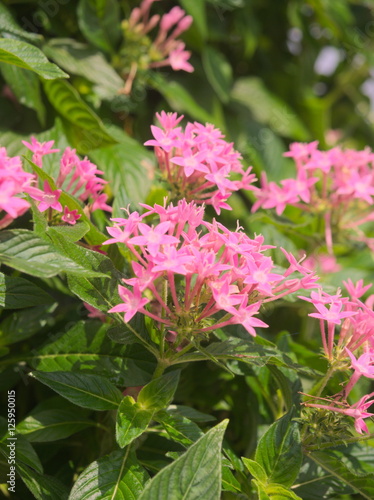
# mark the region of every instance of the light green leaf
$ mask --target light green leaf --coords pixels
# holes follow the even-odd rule
[[[20,103],[36,111],[40,124],[45,125],[45,107],[42,100],[40,88],[40,80],[36,74],[25,69],[9,64],[0,64],[1,73]]]
[[[244,464],[252,476],[256,479],[261,483],[266,483],[267,481],[267,476],[264,470],[260,464],[253,460],[243,457],[242,456],[242,460]]]
[[[309,135],[305,127],[294,112],[290,109],[288,105],[270,92],[265,87],[260,79],[256,77],[244,77],[237,80],[232,90],[232,98],[249,109],[257,120],[261,123],[269,125],[271,129],[280,134],[301,141],[305,141],[309,139]]]
[[[129,444],[146,430],[153,417],[154,411],[146,409],[140,404],[135,402],[135,400],[130,396],[126,396],[122,401],[118,409],[116,424],[116,438],[118,445],[122,448]]]
[[[117,95],[119,89],[123,87],[124,81],[107,61],[102,53],[85,44],[80,43],[73,39],[64,38],[64,39],[55,38],[49,41],[43,48],[45,54],[70,74],[79,75],[87,79],[94,84],[95,91],[101,98],[111,100]]]
[[[291,486],[298,475],[301,466],[302,458],[302,452],[298,424],[292,421],[292,414],[288,413],[277,421],[273,423],[260,440],[256,449],[255,460],[262,467],[266,474],[268,483],[277,483],[286,486]]]
[[[308,456],[330,474],[352,488],[364,498],[368,500],[372,500],[374,497],[374,473],[357,472],[356,474],[345,464],[340,453],[334,451],[316,452],[308,453]]]
[[[104,1],[96,0],[80,0],[77,11],[79,27],[87,40],[100,49],[109,53],[113,53],[121,37],[120,20],[120,9],[117,0],[108,0]]]
[[[223,54],[210,46],[206,46],[202,54],[202,58],[203,66],[209,82],[221,100],[226,103],[230,100],[230,91],[232,83],[232,70],[231,66]]]
[[[170,439],[181,444],[185,447],[187,447],[200,438],[203,434],[199,427],[193,422],[187,418],[177,413],[173,413],[168,411],[160,411],[154,416],[154,420],[162,424]]]
[[[72,260],[59,253],[56,248],[32,232],[27,230],[17,229],[19,230],[5,230],[0,233],[0,261],[8,266],[30,275],[44,278],[54,276],[62,272],[68,272],[73,274],[84,275],[91,277],[96,276],[102,276],[102,273],[84,268]]]
[[[265,490],[267,494],[270,498],[272,500],[303,500],[302,498],[297,495],[291,490],[281,485],[277,484],[268,484],[270,485],[266,486]]]
[[[48,442],[66,438],[75,433],[87,427],[97,425],[91,420],[80,416],[76,409],[72,410],[47,410],[31,414],[18,424],[16,430],[26,438],[29,442]]]
[[[228,421],[225,420],[209,431],[195,443],[179,458],[171,464],[164,468],[154,477],[147,484],[142,494],[140,495],[139,500],[164,500],[167,498],[173,498],[173,500],[219,500],[221,496],[221,450],[223,435],[225,431]]]
[[[175,370],[153,380],[144,387],[140,392],[138,396],[137,402],[144,408],[157,411],[166,408],[172,400],[178,385],[180,374],[180,370]]]
[[[69,496],[69,500],[91,500],[95,499],[99,500],[138,500],[145,483],[149,478],[148,474],[137,461],[135,455],[129,452],[128,447],[126,450],[116,451],[99,459],[88,466],[78,478]]]
[[[95,375],[89,374],[65,372],[31,372],[29,375],[43,383],[73,403],[79,406],[96,410],[102,410],[117,409],[122,398],[122,394],[110,381],[103,377]]]
[[[33,354],[31,361],[32,366],[37,370],[50,372],[59,371],[70,371],[84,373],[93,373],[104,377],[121,386],[140,386],[149,382],[155,369],[155,358],[139,344],[134,344],[125,346],[116,344],[107,337],[107,333],[109,326],[93,320],[84,322],[79,322],[57,339],[46,345]]]
[[[22,41],[6,38],[0,38],[0,63],[12,64],[21,68],[30,70],[36,73],[46,80],[51,80],[63,78],[67,78],[69,76],[60,69],[56,64],[50,63],[41,50],[34,46]]]
[[[65,241],[71,242],[73,243],[78,241],[84,237],[90,230],[89,224],[85,221],[79,221],[74,225],[64,225],[54,226],[46,231],[48,232],[52,229],[54,233],[58,234],[65,239]]]
[[[42,289],[33,283],[25,279],[18,277],[13,277],[7,276],[0,272],[0,308],[13,309],[18,309],[26,307],[30,307],[48,303],[52,300],[51,296]]]

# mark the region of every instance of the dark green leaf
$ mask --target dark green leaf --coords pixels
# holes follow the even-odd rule
[[[232,83],[232,69],[229,63],[222,53],[211,47],[207,46],[203,51],[202,56],[202,61],[208,80],[220,99],[226,103],[230,100],[230,91]]]
[[[11,14],[3,3],[0,3],[0,34],[3,36],[5,33],[28,40],[32,42],[37,42],[42,40],[42,36],[25,30],[20,28],[16,22]]]
[[[192,408],[187,406],[181,405],[170,405],[168,408],[168,412],[172,414],[176,413],[181,415],[195,422],[204,423],[214,421],[217,419],[210,415],[203,413]]]
[[[188,0],[181,0],[182,6],[186,9],[187,13],[193,17],[193,24],[197,26],[199,33],[203,40],[207,39],[208,34],[205,4],[206,6],[205,0],[196,0],[192,1]]]
[[[116,0],[106,0],[105,2],[98,0],[80,0],[78,7],[78,22],[81,30],[85,37],[89,41],[95,46],[106,52],[113,53],[121,36],[120,23],[120,14],[119,5]]]
[[[8,309],[17,309],[50,303],[53,298],[42,289],[33,283],[25,279],[17,277],[11,277],[0,273],[0,308],[2,307]]]
[[[94,500],[92,499],[109,500],[121,499],[128,500],[138,500],[145,484],[149,477],[146,471],[137,461],[135,455],[129,453],[128,449],[126,450],[116,451],[99,459],[88,466],[78,478],[69,496],[69,500]]]
[[[259,441],[255,456],[256,462],[261,465],[266,474],[269,483],[278,483],[285,486],[291,486],[298,475],[301,466],[302,458],[302,452],[298,424],[292,421],[292,414],[288,413],[280,419],[272,424]]]
[[[51,80],[63,78],[67,78],[69,76],[61,70],[57,65],[50,63],[41,50],[34,46],[22,41],[5,38],[0,38],[0,63],[5,63],[14,65],[26,69],[30,70],[36,73],[46,80]]]
[[[172,413],[168,411],[160,411],[153,417],[157,422],[161,423],[170,438],[171,439],[181,444],[185,447],[187,447],[200,438],[203,434],[199,427],[193,422],[187,418],[177,413]]]
[[[87,427],[95,425],[93,421],[80,416],[76,409],[72,410],[48,410],[31,414],[17,425],[17,431],[25,437],[29,442],[48,442],[66,438],[75,433]]]
[[[37,500],[67,500],[68,496],[68,491],[65,485],[54,477],[44,475],[22,464],[17,464],[17,471],[28,488]]]
[[[122,398],[121,392],[110,382],[105,378],[100,376],[89,374],[65,372],[31,372],[30,375],[34,378],[43,383],[70,401],[79,406],[96,410],[117,409]]]
[[[164,500],[167,498],[173,498],[173,500],[219,500],[221,496],[221,450],[223,435],[228,422],[229,421],[225,420],[209,431],[195,443],[179,458],[171,464],[164,468],[154,477],[147,484],[143,492],[139,497],[139,500]]]
[[[17,441],[11,441],[7,439],[9,437],[7,433],[2,439],[2,441],[0,444],[0,451],[8,460],[9,456],[10,449],[7,445],[11,442],[15,443],[16,453],[16,460],[18,465],[24,464],[30,467],[39,473],[43,473],[43,467],[38,456],[33,447],[22,435],[16,435]]]

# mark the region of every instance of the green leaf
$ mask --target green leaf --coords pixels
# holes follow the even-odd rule
[[[30,275],[45,278],[54,276],[62,272],[68,272],[72,274],[84,275],[89,277],[98,276],[103,276],[100,272],[87,269],[61,254],[56,248],[32,232],[27,230],[17,229],[19,230],[5,230],[0,233],[0,261],[8,266]]]
[[[319,452],[308,453],[308,456],[330,474],[352,488],[364,498],[368,500],[372,500],[374,497],[374,473],[368,473],[356,471],[356,474],[346,465],[342,459],[342,454],[338,452],[332,451]]]
[[[0,308],[2,307],[8,309],[18,309],[26,307],[30,307],[48,303],[52,300],[51,296],[42,289],[33,283],[23,278],[7,276],[0,272]]]
[[[68,122],[76,126],[80,134],[70,138],[79,153],[85,154],[96,148],[117,142],[107,131],[102,121],[81,98],[78,92],[68,82],[59,80],[53,81],[45,81],[43,85],[47,96],[50,102],[57,112]]]
[[[100,170],[104,172],[105,179],[109,181],[111,190],[116,198],[119,194],[126,200],[121,200],[121,207],[126,207],[129,202],[134,202],[138,203],[144,200],[150,188],[151,182],[150,176],[147,171],[153,169],[154,156],[136,141],[123,133],[115,137],[122,142],[116,145],[96,149],[89,154],[90,157]]]
[[[88,466],[78,478],[69,496],[69,500],[91,500],[95,499],[106,500],[113,500],[117,499],[130,500],[138,500],[145,484],[149,477],[144,468],[138,463],[134,454],[129,452],[129,447],[125,450],[116,451],[99,459]]]
[[[89,374],[65,372],[31,372],[29,375],[43,383],[76,405],[96,410],[102,410],[117,409],[122,398],[121,392],[110,382],[105,378],[100,376]]]
[[[118,2],[115,0],[106,0],[105,2],[98,0],[80,0],[77,11],[79,27],[86,38],[89,41],[95,46],[108,53],[113,53],[121,37],[120,20],[120,11]]]
[[[187,112],[194,119],[203,122],[214,122],[212,115],[198,104],[194,98],[182,85],[175,81],[169,81],[165,79],[158,73],[154,86],[165,98],[171,108],[179,113]]]
[[[14,35],[12,36],[21,37],[32,42],[37,42],[43,39],[41,35],[29,32],[22,29],[20,27],[14,19],[12,15],[3,3],[0,3],[0,33],[2,37],[5,34]]]
[[[195,422],[202,423],[210,422],[216,420],[216,418],[210,415],[203,413],[192,408],[187,406],[181,405],[170,405],[168,408],[168,412],[171,414],[178,414],[183,416]]]
[[[17,465],[24,464],[30,467],[38,472],[43,473],[43,467],[38,456],[33,447],[22,435],[16,435],[17,440],[14,441],[16,448],[16,459]],[[2,441],[0,444],[0,451],[3,456],[5,456],[8,461],[10,448],[7,446],[11,441],[8,440],[9,435],[7,434],[2,437]]]
[[[130,396],[126,396],[121,402],[117,412],[116,429],[116,438],[118,445],[122,448],[129,444],[143,433],[147,428],[152,419],[154,412],[153,410],[148,410],[138,403]]]
[[[102,53],[85,44],[80,43],[73,39],[63,38],[64,39],[54,38],[44,45],[43,49],[45,54],[70,74],[79,75],[94,83],[94,91],[100,98],[111,100],[116,96],[118,92],[124,85],[124,81],[107,61]]]
[[[203,40],[207,39],[208,33],[207,22],[206,17],[205,0],[195,0],[192,2],[189,0],[181,0],[181,5],[186,9],[187,13],[193,17],[193,25],[196,25],[199,33]]]
[[[5,80],[17,98],[19,102],[27,107],[36,111],[40,124],[45,125],[45,107],[42,100],[40,88],[40,81],[37,75],[25,69],[9,64],[2,64],[0,67],[1,72]]]
[[[231,66],[223,54],[210,46],[206,46],[202,53],[202,58],[203,66],[209,82],[221,100],[226,104],[230,99],[230,92],[232,84],[232,70]]]
[[[107,332],[111,325],[104,325],[100,322],[94,321],[80,321],[64,334],[46,345],[33,354],[31,361],[33,368],[39,371],[70,371],[84,373],[93,373],[107,378],[112,382],[121,386],[140,386],[149,382],[155,369],[155,358],[139,344],[122,346],[114,343],[107,337]]]
[[[140,392],[138,396],[137,402],[144,408],[155,411],[163,409],[169,405],[172,400],[178,385],[180,374],[180,370],[175,370],[153,380],[144,387]]]
[[[248,108],[259,122],[268,125],[276,132],[282,135],[301,141],[305,141],[309,139],[309,135],[306,129],[293,110],[284,102],[267,90],[260,79],[256,77],[244,77],[238,79],[235,84],[232,91],[232,98]]]
[[[88,223],[84,221],[78,222],[74,225],[66,225],[54,226],[47,230],[48,231],[52,230],[55,233],[59,234],[65,241],[70,242],[76,242],[83,238],[90,230],[90,227]]]
[[[229,421],[225,420],[209,431],[195,443],[179,458],[171,464],[164,468],[154,477],[148,482],[142,494],[140,495],[138,500],[164,500],[169,497],[175,500],[219,500],[221,496],[221,449],[223,436],[228,422]]]
[[[266,473],[260,464],[253,460],[243,457],[242,456],[242,460],[244,464],[252,476],[256,479],[261,483],[266,483],[267,481],[267,477]]]
[[[67,500],[68,494],[68,490],[64,484],[54,477],[44,475],[37,471],[33,470],[33,469],[22,464],[18,464],[16,469],[25,484],[37,500]]]
[[[36,73],[46,80],[51,80],[63,78],[68,78],[68,75],[60,69],[57,65],[50,63],[41,50],[34,46],[22,41],[6,38],[0,38],[0,63],[5,63],[14,65],[26,69],[30,70]]]
[[[298,475],[301,466],[302,458],[302,452],[298,424],[292,421],[292,414],[288,413],[280,419],[272,424],[260,440],[258,444],[255,456],[255,460],[264,470],[267,476],[268,482],[277,483],[286,486],[291,486]]]
[[[187,418],[177,413],[173,413],[168,411],[160,411],[154,416],[154,420],[162,424],[170,439],[181,444],[185,447],[187,447],[200,438],[203,434],[199,427],[193,422]]]
[[[292,490],[288,489],[281,485],[277,484],[268,484],[270,485],[266,486],[265,490],[267,494],[270,498],[272,500],[303,500],[302,498],[295,494]]]
[[[18,424],[16,430],[25,437],[29,442],[48,442],[66,438],[75,433],[87,427],[97,425],[93,421],[83,417],[75,410],[48,410],[34,413],[30,415]]]

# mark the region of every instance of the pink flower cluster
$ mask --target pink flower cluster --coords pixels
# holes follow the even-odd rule
[[[295,206],[313,214],[320,214],[324,216],[326,245],[332,254],[333,234],[334,230],[345,229],[355,232],[354,239],[361,241],[374,249],[374,238],[368,238],[359,226],[374,219],[374,213],[372,209],[374,190],[374,156],[370,149],[358,151],[336,147],[327,151],[317,150],[318,142],[316,141],[308,144],[296,143],[291,144],[290,149],[284,156],[293,158],[297,168],[296,178],[284,179],[279,185],[273,182],[268,182],[264,172],[261,179],[261,187],[254,190],[257,199],[253,206],[252,211],[256,211],[261,207],[267,209],[274,208],[278,216],[282,214],[287,205]]]
[[[103,188],[107,181],[98,176],[104,173],[96,168],[98,167],[86,158],[82,160],[78,157],[74,149],[68,147],[64,151],[60,160],[60,168],[58,177],[55,182],[58,189],[53,190],[47,181],[44,182],[42,190],[35,187],[28,189],[28,194],[35,200],[39,202],[38,207],[39,211],[43,212],[48,209],[52,209],[58,212],[63,212],[61,220],[72,225],[81,217],[77,210],[71,210],[66,206],[63,208],[59,200],[62,189],[76,197],[81,201],[87,203],[85,210],[89,213],[99,209],[111,211],[111,207],[106,203],[107,199],[107,195],[102,192]],[[43,157],[49,154],[59,152],[59,149],[50,149],[53,145],[54,141],[50,141],[43,143],[38,142],[33,136],[30,143],[22,141],[25,146],[33,152],[32,160],[38,167],[42,168]]]
[[[178,124],[184,118],[174,113],[167,113],[163,111],[159,114],[155,113],[162,128],[155,126],[150,126],[154,139],[147,141],[145,145],[154,146],[157,159],[163,176],[170,186],[172,199],[180,199],[184,198],[188,201],[194,201],[200,204],[211,204],[219,215],[221,209],[232,209],[226,202],[232,193],[240,189],[254,189],[251,185],[256,179],[255,175],[251,173],[251,166],[245,171],[240,161],[241,155],[233,148],[233,144],[225,141],[224,136],[219,129],[209,124],[203,125],[197,122],[187,124],[184,130]],[[237,176],[238,180],[233,180],[231,176]]]
[[[322,291],[312,292],[310,298],[300,297],[314,304],[317,312],[308,315],[319,319],[323,346],[327,357],[331,363],[343,363],[344,371],[350,368],[354,371],[341,393],[327,405],[304,403],[308,406],[326,409],[350,416],[355,417],[355,427],[358,432],[368,431],[363,419],[374,415],[366,412],[374,401],[369,399],[374,393],[365,396],[358,402],[350,406],[346,403],[346,399],[355,385],[362,376],[367,378],[374,379],[374,313],[373,309],[374,295],[371,295],[364,303],[360,299],[372,285],[363,286],[362,279],[355,284],[350,280],[344,283],[350,297],[342,297],[340,291],[335,295],[330,295]],[[335,344],[335,328],[341,325],[337,341]]]
[[[19,156],[13,157],[8,157],[6,148],[0,146],[0,210],[4,211],[5,215],[0,220],[0,228],[3,228],[10,224],[14,219],[20,216],[27,211],[30,205],[26,200],[22,198],[24,194],[29,188],[34,176],[24,171],[21,160]]]
[[[203,220],[204,208],[182,200],[176,205],[148,207],[148,211],[141,216],[136,212],[129,213],[127,218],[112,219],[115,225],[106,229],[111,236],[104,244],[124,243],[134,258],[132,265],[134,277],[123,280],[127,287],[119,285],[119,292],[122,302],[108,312],[124,312],[124,322],[129,322],[137,312],[153,318],[159,326],[164,325],[168,332],[168,339],[173,339],[176,347],[182,342],[231,324],[242,324],[250,335],[256,336],[255,327],[267,327],[266,323],[256,317],[263,303],[276,300],[302,288],[313,288],[317,279],[315,274],[304,268],[292,255],[284,252],[290,263],[289,267],[283,274],[275,273],[272,259],[263,253],[272,246],[264,245],[264,239],[261,235],[252,239],[239,229],[232,232],[216,221],[209,223]],[[157,217],[157,223],[153,226],[144,221],[150,216]],[[289,277],[296,272],[298,277]]]
[[[127,47],[127,52],[131,51],[131,41],[136,47],[135,53],[143,48],[147,51],[141,54],[138,61],[132,60],[131,67],[125,85],[123,92],[128,95],[131,91],[132,85],[138,69],[155,68],[169,66],[175,71],[182,70],[188,72],[193,72],[195,68],[188,62],[192,54],[185,49],[185,44],[177,38],[189,28],[193,21],[191,16],[185,15],[185,11],[178,6],[173,7],[170,11],[162,16],[156,14],[150,17],[150,11],[152,4],[157,0],[143,0],[139,6],[133,9],[128,20],[121,24],[124,28]],[[150,40],[147,35],[158,25],[158,33],[154,40]],[[130,53],[130,58],[135,55]]]

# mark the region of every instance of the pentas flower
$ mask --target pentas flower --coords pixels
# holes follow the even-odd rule
[[[315,287],[315,274],[305,270],[301,277],[288,278],[284,275],[273,272],[274,265],[271,258],[263,254],[269,248],[261,235],[251,239],[239,228],[232,232],[216,221],[209,223],[203,220],[204,208],[182,200],[176,205],[147,207],[147,212],[142,215],[136,212],[129,213],[127,219],[115,218],[113,227],[107,227],[111,238],[103,244],[119,243],[126,246],[133,256],[132,264],[134,276],[123,281],[129,288],[120,285],[119,292],[122,302],[108,312],[124,312],[124,322],[129,322],[138,311],[154,320],[167,339],[172,339],[176,348],[184,342],[205,337],[211,332],[227,325],[242,324],[250,335],[256,336],[256,327],[264,328],[269,326],[257,317],[262,303],[276,300],[303,287],[302,282],[308,277],[307,287]],[[152,225],[146,222],[150,216],[157,221]]]
[[[364,231],[360,226],[374,220],[372,207],[374,198],[374,181],[373,154],[369,148],[362,151],[344,150],[336,147],[328,151],[319,151],[317,141],[309,144],[293,143],[290,147],[290,151],[284,155],[294,159],[296,166],[296,177],[282,180],[279,184],[267,181],[266,174],[262,174],[260,187],[253,188],[256,199],[251,211],[256,211],[261,207],[265,209],[275,209],[277,215],[281,215],[288,206],[298,207],[304,212],[323,215],[325,224],[325,240],[330,254],[332,254],[333,239],[343,230],[350,234],[350,238],[367,244],[370,248],[374,248],[374,239],[367,237]]]
[[[32,159],[35,164],[41,168],[42,168],[42,160],[43,156],[60,151],[59,149],[52,149],[54,142],[53,140],[41,143],[34,137],[31,137],[31,143],[26,141],[22,141],[23,144],[34,153]]]
[[[360,400],[355,403],[351,405],[347,403],[335,401],[331,401],[330,404],[322,405],[324,404],[311,403],[307,402],[302,404],[309,407],[318,408],[325,410],[327,410],[351,417],[355,419],[354,425],[357,432],[361,434],[365,433],[369,433],[368,427],[364,421],[364,419],[369,418],[374,416],[374,413],[367,412],[367,409],[374,404],[374,399],[370,399],[374,394],[374,392],[363,396]]]
[[[49,181],[44,181],[43,190],[38,190],[40,189],[35,188],[30,192],[30,196],[35,200],[39,201],[38,209],[41,213],[48,209],[53,209],[59,212],[63,211],[62,210],[62,204],[58,201],[62,191],[58,189],[53,191],[48,182]]]
[[[61,216],[61,220],[71,225],[75,225],[77,220],[80,218],[81,218],[81,214],[78,213],[78,210],[71,210],[71,212],[67,206],[65,206],[64,209],[64,213],[62,217]]]
[[[191,52],[185,50],[185,44],[177,38],[189,28],[193,21],[191,16],[185,15],[185,11],[178,6],[173,7],[170,11],[162,16],[149,14],[152,4],[155,0],[143,0],[138,7],[133,9],[128,20],[122,21],[125,43],[120,52],[127,76],[122,93],[127,94],[131,93],[134,80],[138,73],[141,77],[148,69],[169,66],[175,71],[182,70],[188,72],[194,72],[193,66],[188,62],[191,56]],[[157,27],[157,34],[151,35]]]
[[[35,176],[24,171],[20,157],[9,157],[5,148],[0,146],[0,209],[3,213],[0,217],[0,228],[3,228],[10,224],[14,219],[20,216],[27,211],[30,205],[22,196],[28,191]]]
[[[233,148],[232,143],[225,142],[222,132],[210,124],[203,125],[197,122],[187,124],[184,130],[178,125],[183,116],[178,117],[176,113],[162,113],[155,113],[162,128],[152,125],[151,129],[154,139],[148,140],[145,145],[154,147],[156,156],[161,172],[162,178],[167,182],[172,200],[178,200],[184,198],[188,201],[194,201],[199,204],[212,205],[218,214],[223,209],[232,209],[226,202],[233,192],[243,189],[253,189],[252,183],[256,180],[255,175],[251,173],[251,166],[245,171],[240,161],[242,156]]]

